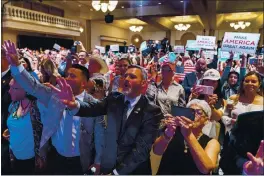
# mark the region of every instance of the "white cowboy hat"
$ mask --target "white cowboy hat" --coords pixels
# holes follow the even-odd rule
[[[104,74],[106,74],[109,70],[107,65],[102,58],[98,55],[93,55],[89,57],[90,60],[94,60],[95,61],[101,65],[101,68],[99,73]]]

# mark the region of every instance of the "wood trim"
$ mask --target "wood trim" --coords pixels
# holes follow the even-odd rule
[[[128,39],[121,38],[109,36],[104,35],[100,35],[100,37],[106,37],[115,39],[128,40]]]

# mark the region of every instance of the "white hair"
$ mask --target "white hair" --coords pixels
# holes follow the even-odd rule
[[[192,100],[188,103],[186,107],[188,108],[193,105],[197,105],[197,106],[201,107],[206,114],[209,119],[211,118],[211,113],[212,115],[211,109],[207,102],[204,100],[194,99]]]

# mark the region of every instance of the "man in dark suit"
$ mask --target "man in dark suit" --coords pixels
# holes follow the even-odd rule
[[[150,159],[150,151],[153,143],[157,136],[160,121],[163,116],[162,115],[160,108],[155,105],[150,103],[149,100],[141,93],[146,89],[147,79],[147,74],[143,67],[131,65],[128,69],[125,75],[125,79],[123,87],[123,94],[115,92],[109,95],[104,99],[100,101],[87,103],[85,102],[75,101],[74,97],[68,94],[66,83],[63,79],[59,80],[61,88],[61,97],[65,96],[62,101],[70,108],[74,110],[70,112],[74,114],[78,112],[76,115],[82,117],[107,115],[107,126],[105,136],[105,149],[103,153],[101,165],[101,172],[105,174],[118,174],[122,175],[131,174],[139,174],[143,175],[147,174],[151,174]]]
[[[1,56],[1,78],[2,76],[1,89],[1,135],[7,128],[7,124],[8,112],[8,108],[11,102],[11,98],[9,92],[9,83],[12,78],[10,69],[9,68],[9,64],[6,59],[5,52],[4,53],[2,49]],[[9,142],[2,137],[1,140],[1,148],[2,146],[1,152],[2,164],[1,169],[2,167],[2,174],[10,174],[9,149]]]

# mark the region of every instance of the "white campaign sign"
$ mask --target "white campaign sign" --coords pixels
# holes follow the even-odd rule
[[[119,51],[119,45],[117,44],[115,45],[110,45],[111,52],[112,51]]]
[[[215,47],[215,43],[216,37],[210,36],[201,36],[197,35],[196,40],[196,44],[199,48],[208,49],[214,49]]]
[[[175,45],[177,46],[174,46],[174,52],[177,53],[184,53],[185,49],[184,50],[184,46],[179,45]]]
[[[255,54],[256,49],[260,38],[260,34],[254,33],[243,33],[229,32],[225,32],[225,34],[224,38],[222,42],[222,51],[231,51],[240,53]]]
[[[196,41],[197,40],[187,40],[186,47],[186,51],[191,51],[189,50],[198,51],[201,49],[197,46]]]
[[[105,47],[99,46],[95,46],[95,48],[100,50],[100,53],[105,53]]]

